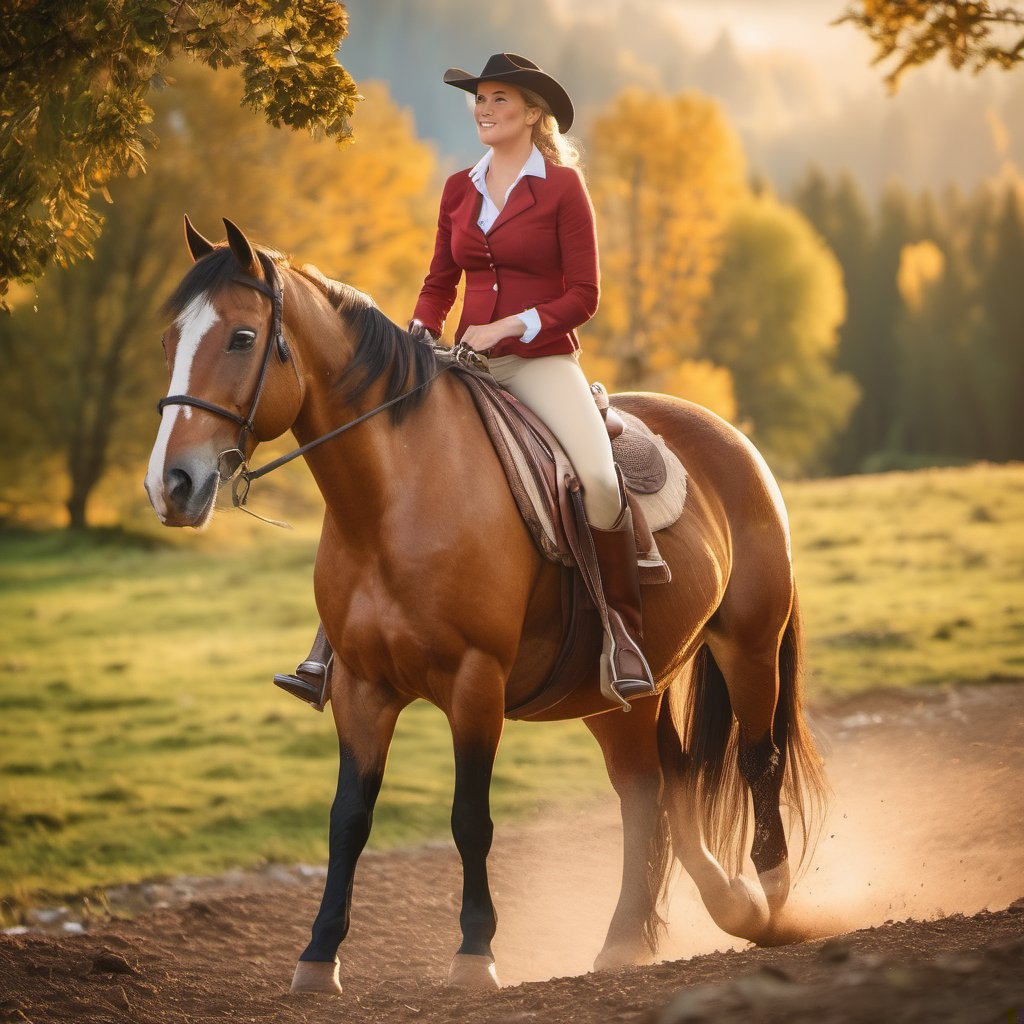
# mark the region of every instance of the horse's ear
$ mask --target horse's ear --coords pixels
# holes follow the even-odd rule
[[[250,243],[242,231],[232,222],[226,218],[223,219],[227,233],[228,243],[242,271],[250,273],[255,272],[257,261],[255,253]]]
[[[186,243],[194,261],[197,261],[214,250],[214,245],[195,229],[187,215],[184,216],[184,224]]]

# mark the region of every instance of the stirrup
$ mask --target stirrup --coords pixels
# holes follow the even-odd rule
[[[273,680],[275,685],[310,705],[322,713],[329,698],[328,687],[329,665],[314,661],[304,661],[296,668],[296,674],[275,674]],[[314,677],[317,681],[306,678],[308,676]]]
[[[647,678],[615,677],[612,653],[614,642],[607,638],[600,659],[600,684],[601,692],[610,703],[619,705],[624,712],[632,711],[630,701],[639,697],[657,694],[657,687],[652,681],[653,675],[641,651],[634,645],[633,653],[640,659]]]

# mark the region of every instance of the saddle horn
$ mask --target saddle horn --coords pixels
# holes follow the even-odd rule
[[[184,218],[184,227],[186,243],[194,262],[211,253],[216,246],[197,231],[186,214]]]
[[[257,263],[255,252],[243,232],[232,222],[226,218],[222,218],[227,232],[228,243],[242,271],[250,274],[254,273]]]

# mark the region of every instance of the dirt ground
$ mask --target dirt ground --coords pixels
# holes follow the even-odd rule
[[[276,868],[209,881],[140,888],[133,894],[142,911],[133,921],[89,922],[84,933],[0,935],[0,1024],[11,1022],[284,1022],[571,1022],[626,1021],[659,1024],[688,1022],[1019,1022],[1024,1020],[1024,750],[1024,685],[1015,683],[920,694],[876,694],[831,707],[814,721],[828,760],[836,800],[817,851],[791,898],[791,925],[808,939],[773,949],[746,948],[712,926],[688,878],[677,879],[662,963],[614,972],[588,973],[614,904],[620,867],[619,833],[614,806],[597,806],[498,827],[492,857],[492,884],[500,921],[495,950],[504,988],[496,994],[466,994],[441,985],[458,937],[459,866],[450,842],[364,856],[357,879],[352,932],[342,950],[341,997],[289,997],[286,986],[317,906],[323,874],[315,870]],[[69,927],[56,916],[49,929]]]

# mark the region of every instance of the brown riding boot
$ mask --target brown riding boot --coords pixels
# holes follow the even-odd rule
[[[601,665],[601,690],[607,698],[629,710],[628,700],[657,692],[653,676],[639,645],[642,634],[642,610],[636,551],[631,511],[625,504],[623,510],[613,527],[606,530],[590,527],[606,602],[608,607],[609,629],[605,634]]]
[[[334,653],[320,623],[310,654],[297,668],[294,675],[284,674],[275,674],[273,683],[322,712],[330,696],[329,690],[330,668]]]

